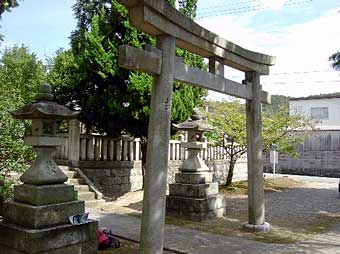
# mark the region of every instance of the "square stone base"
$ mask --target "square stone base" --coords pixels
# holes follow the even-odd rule
[[[166,203],[166,214],[176,216],[181,218],[196,221],[200,221],[210,219],[223,217],[225,213],[225,202],[224,195],[216,194],[217,195],[212,195],[206,198],[193,198],[178,196],[167,196]]]
[[[10,224],[0,222],[0,253],[7,254],[97,254],[97,237],[98,221],[89,221],[91,222],[81,225],[74,225],[68,224],[60,226],[37,230],[38,229],[33,230]]]
[[[203,184],[212,183],[213,179],[212,174],[211,172],[180,172],[175,174],[175,181],[176,183],[187,184]]]
[[[171,196],[179,196],[193,198],[206,198],[212,195],[214,195],[218,193],[218,183],[197,184],[189,184],[175,183],[173,184],[169,184],[169,192]]]
[[[20,185],[14,186],[14,199],[16,202],[29,204],[30,205],[39,206],[53,204],[57,204],[61,203],[70,202],[74,200],[74,187],[71,185],[62,184],[48,185],[43,185],[39,186],[27,184],[22,184]]]
[[[22,203],[12,201],[5,204],[3,215],[4,222],[23,226],[29,228],[35,229],[66,224],[68,223],[68,216],[84,213],[85,210],[84,205],[84,201],[75,201],[57,204],[46,205],[38,206],[34,206]]]

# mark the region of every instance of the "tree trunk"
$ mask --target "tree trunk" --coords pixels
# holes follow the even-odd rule
[[[235,165],[236,163],[236,159],[235,161],[234,156],[231,156],[231,158],[229,162],[230,163],[229,166],[228,174],[227,179],[225,186],[225,187],[229,187],[232,183],[234,171]]]

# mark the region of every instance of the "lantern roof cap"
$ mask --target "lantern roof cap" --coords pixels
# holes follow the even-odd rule
[[[66,107],[62,105],[56,104],[58,103],[52,101],[53,97],[52,90],[50,84],[45,83],[40,86],[39,91],[36,97],[36,101],[32,103],[24,105],[19,109],[11,112],[12,116],[17,119],[41,119],[62,120],[66,120],[75,118],[81,113],[78,111],[73,111]]]
[[[177,124],[173,124],[174,127],[180,130],[184,130],[189,131],[187,130],[204,131],[210,131],[215,129],[214,127],[207,123],[203,115],[198,108],[195,108],[194,107],[192,116],[190,117],[184,122]]]

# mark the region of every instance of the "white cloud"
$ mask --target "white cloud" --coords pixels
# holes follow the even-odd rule
[[[302,23],[279,28],[278,32],[272,33],[261,32],[252,26],[252,15],[240,16],[241,17],[229,16],[217,17],[201,21],[200,24],[206,28],[235,43],[245,48],[267,54],[275,55],[277,58],[277,64],[271,68],[271,75],[262,77],[263,88],[273,94],[281,94],[296,97],[323,93],[340,92],[340,73],[333,71],[327,58],[333,53],[340,50],[340,32],[336,24],[340,24],[340,17],[338,10],[334,10],[321,17]],[[228,69],[226,72],[226,77],[239,81],[244,78],[239,72],[232,71]],[[326,82],[328,81],[338,81],[336,82]]]

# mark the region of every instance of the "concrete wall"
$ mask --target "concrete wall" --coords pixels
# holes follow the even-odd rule
[[[82,171],[106,197],[112,198],[114,199],[130,191],[140,190],[142,187],[142,166],[141,161],[85,161],[80,162],[79,166]],[[209,160],[205,162],[213,173],[214,179],[222,185],[226,180],[228,169],[228,162],[225,160]],[[237,164],[234,173],[234,181],[247,179],[247,163],[245,158],[242,158]],[[175,175],[178,171],[178,169],[182,162],[180,161],[169,161],[168,176],[168,183],[174,183]]]
[[[308,117],[311,117],[311,108],[314,107],[328,107],[328,119],[322,119],[320,123],[317,124],[317,126],[325,126],[329,127],[334,126],[340,126],[340,98],[326,98],[324,99],[320,99],[296,100],[291,100],[289,103],[290,110],[290,114],[292,114],[297,113],[302,114]]]
[[[288,155],[279,154],[279,163],[277,172],[285,174],[291,174],[306,175],[330,177],[340,177],[340,130],[337,131],[313,131],[307,134],[303,144],[297,146],[296,149],[300,156],[299,158],[294,158]],[[269,159],[269,154],[265,154],[264,159],[265,172],[272,172],[272,170]]]

